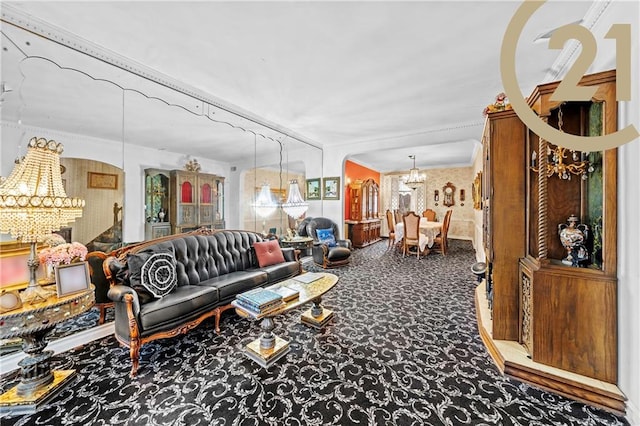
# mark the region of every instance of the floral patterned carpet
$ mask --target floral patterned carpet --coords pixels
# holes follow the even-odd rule
[[[144,346],[137,379],[129,379],[129,353],[110,336],[54,357],[54,368],[78,370],[78,377],[35,415],[0,418],[3,425],[329,425],[627,425],[626,419],[504,377],[493,364],[478,335],[474,304],[475,278],[469,270],[476,259],[470,242],[453,240],[447,257],[433,254],[419,260],[386,250],[386,241],[353,252],[351,264],[333,271],[341,278],[337,286],[323,298],[323,303],[337,313],[334,321],[320,331],[299,323],[300,309],[276,318],[276,334],[290,340],[291,352],[267,371],[243,356],[242,347],[260,333],[258,324],[239,317],[229,310],[223,317],[221,335],[215,335],[212,320],[182,336],[153,342]],[[17,381],[15,374],[2,379],[1,386],[6,389]]]

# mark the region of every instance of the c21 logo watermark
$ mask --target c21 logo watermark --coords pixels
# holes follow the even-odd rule
[[[516,113],[523,122],[539,136],[553,143],[570,149],[582,151],[599,151],[613,148],[632,141],[640,136],[638,130],[631,124],[623,129],[611,134],[590,137],[573,135],[562,132],[544,122],[530,109],[521,92],[517,81],[515,65],[516,47],[524,26],[530,18],[546,1],[532,0],[525,0],[516,12],[507,27],[501,50],[501,71],[504,88]],[[589,101],[598,87],[578,87],[579,80],[589,67],[596,55],[596,41],[592,33],[584,27],[572,23],[556,30],[549,41],[549,48],[560,49],[568,39],[577,39],[582,45],[582,52],[550,99],[557,101]],[[616,97],[618,101],[631,101],[631,28],[629,24],[613,24],[605,38],[614,38],[616,42]]]

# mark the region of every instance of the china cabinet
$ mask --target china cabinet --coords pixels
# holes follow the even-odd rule
[[[350,197],[350,218],[344,222],[347,226],[347,237],[351,240],[354,247],[363,247],[376,242],[380,240],[381,219],[379,217],[379,185],[372,179],[357,180],[349,185]]]
[[[171,218],[168,213],[169,209],[169,172],[164,170],[154,169],[145,169],[145,240],[157,238],[171,234]]]
[[[625,413],[625,397],[617,388],[617,228],[617,151],[581,152],[563,148],[541,138],[520,121],[513,110],[488,113],[483,139],[482,207],[484,247],[487,263],[486,284],[489,319],[483,314],[479,315],[481,336],[497,365],[507,374],[546,389],[620,413]],[[527,99],[529,105],[542,120],[561,132],[587,137],[615,133],[617,128],[616,72],[608,71],[582,77],[580,86],[598,86],[591,100],[557,102],[550,99],[561,82],[538,85]]]
[[[617,278],[616,274],[617,156],[616,149],[598,152],[579,152],[556,146],[528,130],[526,144],[528,163],[526,169],[526,255],[520,262],[520,341],[535,361],[611,383],[617,382]],[[529,104],[541,118],[553,127],[567,133],[583,136],[596,136],[616,132],[615,72],[611,71],[583,77],[581,86],[599,86],[591,101],[557,103],[550,99],[559,83],[551,83],[538,86],[529,98]]]
[[[224,228],[223,206],[224,178],[216,175],[180,170],[171,170],[170,175],[170,201],[169,214],[172,218],[172,225],[173,233],[187,232],[202,227],[214,229],[220,229]]]

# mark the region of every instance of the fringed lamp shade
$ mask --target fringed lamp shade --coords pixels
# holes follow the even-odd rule
[[[36,281],[36,273],[39,263],[36,253],[36,243],[43,241],[45,237],[81,216],[85,202],[81,199],[67,197],[62,184],[59,156],[64,147],[54,141],[34,137],[29,141],[27,154],[16,166],[9,177],[0,181],[0,233],[9,233],[13,237],[30,244],[30,256],[27,263],[30,273],[29,285],[20,295],[24,302],[47,298],[50,292],[40,287]]]
[[[59,156],[63,149],[63,145],[53,141],[34,137],[29,141],[27,156],[15,167],[10,176],[0,183],[0,233],[9,233],[13,237],[25,242],[40,242],[48,235],[66,225],[81,216],[85,201],[81,199],[67,197],[62,184]]]
[[[282,205],[283,209],[287,215],[294,219],[300,218],[307,210],[310,205],[306,202],[305,202],[300,192],[299,185],[295,179],[290,182],[289,191],[288,197],[286,202]]]

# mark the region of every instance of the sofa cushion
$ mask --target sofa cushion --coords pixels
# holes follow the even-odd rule
[[[332,228],[327,228],[329,229],[316,229],[316,233],[318,238],[318,241],[323,244],[327,244],[330,247],[335,247],[336,245],[336,240]]]
[[[154,253],[143,264],[140,272],[141,284],[147,291],[157,298],[163,297],[171,292],[177,286],[176,267],[176,260],[172,253]]]
[[[219,297],[221,302],[232,301],[236,295],[243,292],[268,283],[268,277],[267,273],[261,270],[248,270],[233,272],[204,281],[198,285],[203,286],[218,288]]]
[[[268,240],[270,241],[256,242],[253,245],[258,262],[260,267],[264,267],[284,262],[285,261],[283,253],[277,240]]]
[[[145,263],[153,254],[160,253],[168,253],[173,255],[173,250],[169,249],[149,249],[134,253],[127,253],[127,268],[129,271],[128,276],[129,284],[138,294],[141,305],[144,304],[154,299],[154,295],[143,285],[142,286],[141,273],[142,267]]]
[[[147,330],[159,327],[163,325],[172,323],[179,318],[187,317],[204,309],[215,309],[215,305],[219,300],[219,296],[217,290],[210,287],[187,285],[178,287],[161,299],[156,299],[149,302],[142,306],[139,314],[140,323],[143,330]]]

